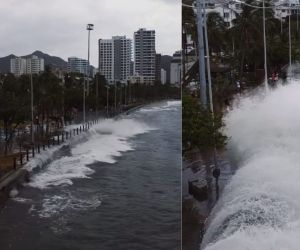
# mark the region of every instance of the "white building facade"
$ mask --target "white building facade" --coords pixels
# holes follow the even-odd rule
[[[181,53],[182,52],[178,51],[174,53],[173,58],[171,62],[170,69],[170,83],[176,85],[180,84],[181,79],[182,67],[181,61],[182,57],[181,58]]]
[[[220,14],[220,15],[224,20],[226,24],[226,26],[230,28],[233,27],[233,20],[236,19],[237,15],[242,13],[242,4],[237,2],[231,1],[225,0],[227,1],[215,0],[208,0],[205,5],[206,12],[208,13],[212,12],[216,12]],[[274,8],[275,17],[284,22],[289,15],[299,14],[300,2],[300,0],[275,0],[273,4],[275,5]]]
[[[167,78],[167,74],[166,70],[162,69],[161,70],[161,82],[162,84],[166,84]]]
[[[237,14],[239,14],[242,12],[242,8],[241,3],[239,3],[232,1],[209,0],[208,0],[205,5],[206,12],[208,13],[212,12],[216,12],[220,14],[221,18],[222,16],[226,25],[226,26],[230,28],[233,27],[233,20],[236,19]]]
[[[16,58],[12,58],[10,61],[10,72],[16,76],[18,76],[18,77],[24,74],[38,74],[44,71],[45,69],[44,59],[33,55],[32,57],[28,58],[22,58],[20,57]]]
[[[33,55],[31,58],[27,58],[26,61],[26,68],[27,74],[31,74],[30,73],[34,74],[38,74],[44,71],[45,70],[45,66],[44,59],[42,58],[38,58],[38,57]]]
[[[140,29],[134,33],[134,69],[135,74],[143,77],[145,82],[146,83],[150,84],[155,81],[156,69],[156,60],[155,37],[155,31],[153,30]]]
[[[282,21],[282,22],[286,21],[287,17],[290,15],[300,14],[299,13],[300,1],[298,0],[289,0],[291,1],[286,0],[282,0],[277,2],[276,1],[275,6],[276,6],[274,12],[275,10],[275,17]]]
[[[24,58],[20,58],[20,57],[18,58],[12,58],[10,61],[10,73],[11,73],[18,77],[24,74],[26,74],[26,59]]]
[[[113,36],[112,39],[99,39],[99,73],[105,76],[106,80],[110,83],[113,83],[117,81],[122,82],[126,82],[131,75],[132,44],[132,40],[125,37],[127,36]]]

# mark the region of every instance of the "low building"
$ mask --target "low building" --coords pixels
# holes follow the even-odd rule
[[[175,85],[180,84],[181,80],[181,75],[182,71],[181,67],[182,63],[181,53],[182,52],[178,51],[174,53],[173,56],[171,63],[170,70],[170,83]]]
[[[85,59],[83,59],[75,57],[69,57],[68,60],[68,72],[71,73],[71,72],[76,73],[80,73],[86,75],[87,75],[87,69],[88,61]]]
[[[161,66],[162,68],[161,61],[161,54],[156,54],[155,71],[156,71],[155,74],[155,80],[157,81],[161,81]]]
[[[166,70],[162,69],[161,70],[161,82],[162,84],[166,84],[167,80],[167,74]]]
[[[129,77],[129,82],[132,84],[144,84],[145,82],[145,81],[144,77],[136,74],[134,75]]]

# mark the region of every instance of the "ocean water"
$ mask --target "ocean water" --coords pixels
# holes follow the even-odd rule
[[[181,169],[181,103],[176,101],[154,103],[130,114],[121,116],[116,119],[107,119],[101,121],[85,134],[75,137],[71,141],[56,149],[41,155],[26,167],[31,171],[31,181],[25,187],[19,188],[17,197],[9,200],[0,215],[0,249],[41,249],[45,250],[66,249],[180,249],[181,241],[181,193],[180,189]]]

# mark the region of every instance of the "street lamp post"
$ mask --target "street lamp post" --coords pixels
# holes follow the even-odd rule
[[[98,79],[98,74],[96,74],[96,117],[98,117],[98,102],[99,94]]]
[[[86,69],[86,73],[87,79],[86,77],[87,84],[84,83],[83,98],[83,116],[84,124],[86,121],[85,102],[85,97],[89,95],[89,68],[90,62],[89,64],[90,58],[90,31],[93,30],[94,26],[93,24],[87,24],[88,36],[88,59]]]
[[[34,144],[34,117],[33,102],[34,102],[33,97],[34,99],[33,90],[33,84],[32,67],[32,61],[30,61],[30,74],[31,90],[31,134],[32,144]]]
[[[196,1],[197,11],[197,21],[198,41],[198,46],[199,66],[199,76],[200,90],[201,102],[205,109],[207,107],[206,79],[205,64],[205,53],[204,46],[203,25],[203,8],[204,8],[203,4],[203,0],[198,0]]]
[[[110,86],[106,85],[106,90],[107,88],[106,95],[106,103],[107,101],[106,107],[107,113],[107,117],[109,117],[109,87]]]
[[[127,103],[127,92],[126,88],[127,86],[125,82],[124,88],[125,96],[124,104],[126,107]]]
[[[298,31],[299,26],[298,21],[298,7],[299,9],[298,5],[296,10],[297,16],[297,26],[296,24],[297,28],[297,33]]]
[[[122,85],[121,83],[120,90],[120,105],[119,109],[121,112],[122,108]]]
[[[265,18],[266,20],[265,15],[265,0],[263,0],[263,29],[264,45],[264,63],[265,79],[265,88],[267,92],[268,90],[268,80],[267,63],[267,59],[266,42],[266,33]]]
[[[292,15],[291,4],[289,0],[289,70],[291,73],[291,66],[292,62],[291,55],[291,13]]]
[[[117,110],[117,87],[116,80],[114,86],[115,94],[114,98],[115,110],[115,114]]]

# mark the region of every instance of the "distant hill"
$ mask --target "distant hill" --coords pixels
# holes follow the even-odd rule
[[[161,60],[161,66],[165,71],[166,69],[166,76],[167,74],[166,81],[169,82],[170,82],[170,67],[172,59],[172,56],[164,55],[162,55]]]
[[[38,51],[36,51],[29,55],[23,57],[31,57],[33,55],[37,56],[44,59],[45,61],[45,65],[49,65],[54,67],[57,68],[63,69],[67,69],[67,62],[62,59],[62,58],[54,56],[50,56],[49,54],[46,54],[42,52],[37,50]]]
[[[10,68],[10,59],[15,58],[17,57],[15,55],[11,54],[11,55],[4,57],[0,58],[0,73],[5,73],[9,72]]]
[[[20,57],[28,58],[34,55],[44,59],[45,63],[45,65],[48,65],[54,68],[62,69],[66,70],[67,68],[67,62],[62,59],[62,58],[54,56],[51,56],[40,51],[36,51],[31,54],[23,56]],[[0,72],[5,73],[9,72],[10,68],[10,59],[18,57],[15,55],[11,54],[11,55],[4,57],[0,58]]]

